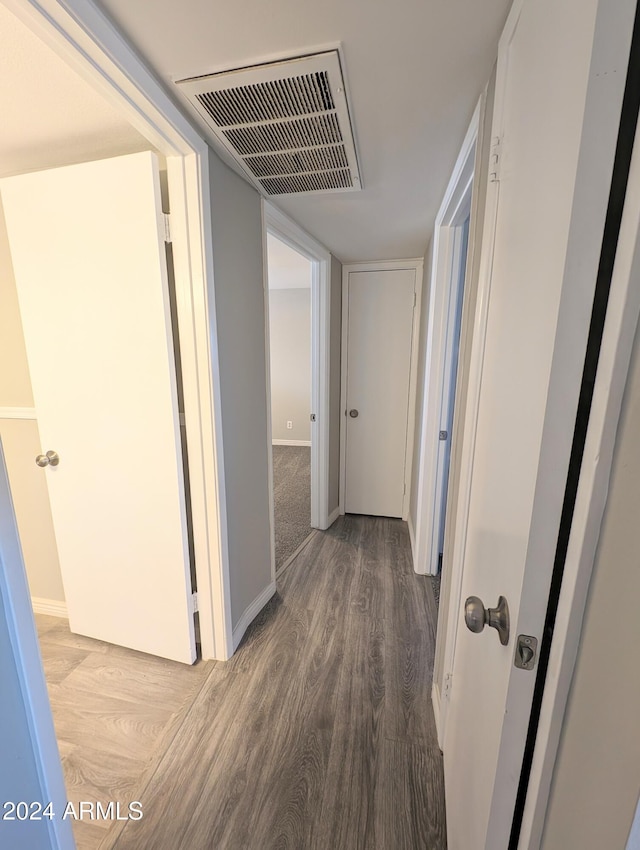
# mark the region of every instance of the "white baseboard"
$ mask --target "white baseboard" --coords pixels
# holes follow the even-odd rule
[[[328,516],[328,522],[327,529],[338,519],[341,514],[339,506]]]
[[[414,566],[415,568],[416,558],[416,542],[415,531],[411,515],[409,515],[407,521],[409,533],[411,549]]]
[[[441,713],[441,698],[440,691],[435,682],[432,685],[432,691],[431,693],[433,709],[437,734],[437,738],[440,749],[442,750],[442,746]]]
[[[272,439],[272,445],[281,446],[302,446],[311,447],[311,441],[299,440],[286,440]]]
[[[66,603],[64,602],[35,597],[31,597],[32,606],[34,613],[43,614],[68,619],[68,615]]]
[[[0,407],[0,419],[10,419],[33,420],[37,419],[35,408],[19,407]]]
[[[273,596],[276,591],[276,585],[273,581],[265,589],[246,609],[233,629],[232,638],[234,652],[236,650],[245,633],[247,628]]]

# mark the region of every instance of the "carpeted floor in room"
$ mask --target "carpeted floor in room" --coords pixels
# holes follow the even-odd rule
[[[274,510],[275,520],[275,549],[276,569],[282,567],[291,556],[312,532],[310,521],[311,499],[310,488],[310,447],[300,446],[284,446],[274,445],[273,451]]]

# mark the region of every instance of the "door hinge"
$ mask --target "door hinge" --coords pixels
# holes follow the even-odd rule
[[[502,155],[501,146],[501,141],[500,137],[494,137],[491,144],[489,170],[489,181],[494,183],[500,181],[500,168]]]
[[[403,488],[403,495],[405,495],[407,490],[407,486],[405,481]]]
[[[199,611],[198,602],[198,595],[197,591],[192,593],[192,613],[195,613]]]
[[[440,430],[439,433],[439,440],[442,441],[446,441],[448,438],[448,431],[444,430]]]
[[[450,699],[452,679],[452,674],[448,672],[445,676],[443,681],[442,698],[448,700]]]
[[[170,215],[166,213],[163,213],[164,231],[164,241],[167,243],[171,243],[172,241],[170,221]]]
[[[414,291],[414,300],[413,305],[415,309],[417,302],[417,293],[418,292]]]

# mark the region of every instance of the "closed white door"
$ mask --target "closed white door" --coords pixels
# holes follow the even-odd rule
[[[405,494],[405,481],[414,303],[415,299],[416,273],[413,268],[378,271],[356,271],[348,273],[347,310],[347,362],[345,468],[345,511],[351,513],[395,517],[402,517]]]
[[[179,420],[157,158],[148,152],[9,178],[0,182],[43,452],[57,452],[60,464],[41,468],[47,481],[70,624],[74,632],[187,663],[196,659]]]
[[[580,0],[527,0],[515,4],[500,43],[494,123],[492,167],[499,180],[489,184],[489,208],[497,201],[494,244],[485,234],[483,266],[490,281],[485,342],[476,335],[472,356],[482,361],[468,517],[460,555],[463,566],[461,592],[450,615],[458,622],[443,749],[449,850],[507,850],[510,837],[537,672],[537,657],[533,656],[533,670],[515,666],[517,662],[530,662],[526,648],[518,652],[518,637],[542,639],[574,425],[610,177],[593,182],[595,174],[610,173],[618,118],[608,106],[596,130],[592,111],[589,143],[598,136],[598,165],[587,174],[579,169],[591,64],[597,3]],[[497,607],[501,596],[506,599],[510,623],[508,641],[501,643],[498,631],[486,625],[479,634],[471,630],[473,613],[481,613],[470,597],[477,597],[485,609]],[[624,43],[623,14],[610,32]],[[575,204],[576,193],[589,186],[589,204]],[[625,61],[620,52],[620,71],[624,79]],[[553,154],[547,157],[551,132]]]

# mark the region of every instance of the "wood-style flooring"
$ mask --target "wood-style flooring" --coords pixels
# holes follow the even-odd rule
[[[133,653],[137,666],[120,650],[104,645],[96,651],[55,623],[42,632],[44,657],[70,798],[141,800],[144,814],[142,820],[104,824],[78,832],[80,850],[338,850],[446,850],[442,757],[437,745],[430,695],[435,636],[435,606],[430,581],[413,573],[406,524],[398,520],[346,516],[326,532],[316,534],[280,578],[277,594],[254,622],[238,651],[229,662],[201,664],[188,668]]]

